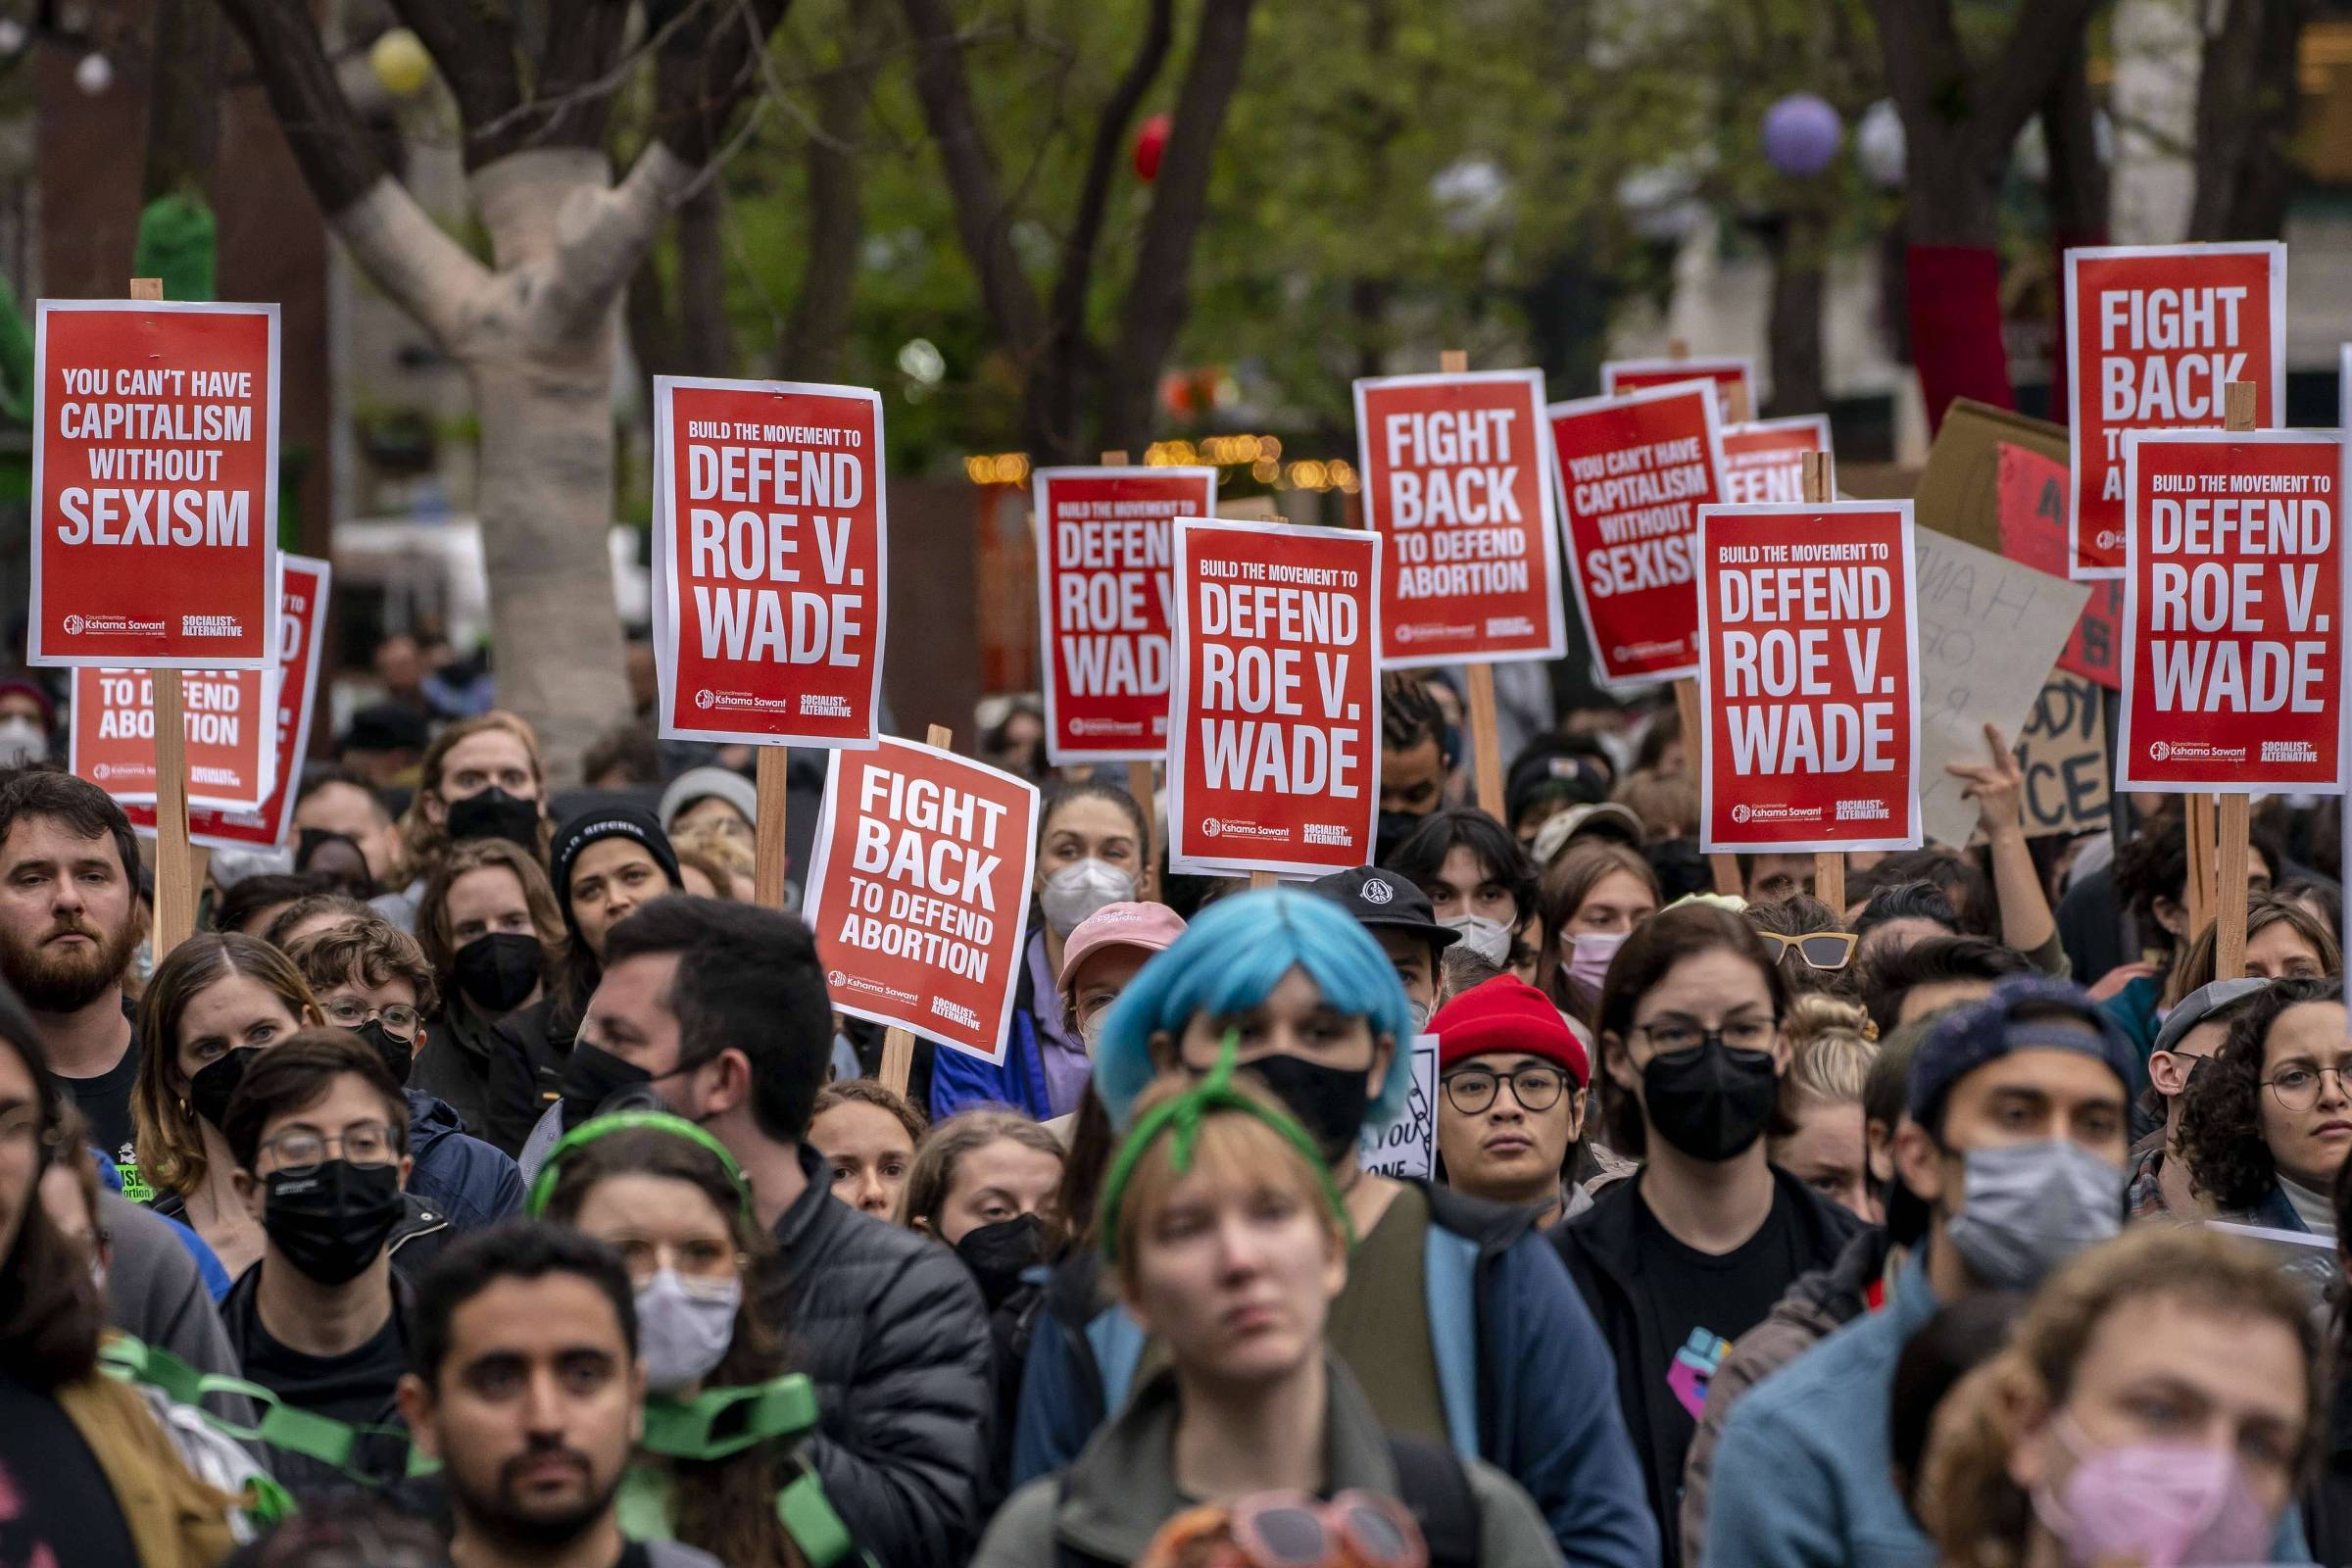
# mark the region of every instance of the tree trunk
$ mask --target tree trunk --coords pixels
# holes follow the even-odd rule
[[[718,178],[708,178],[680,205],[675,218],[682,347],[692,375],[732,376],[737,363],[732,329],[726,310],[725,285],[724,190]]]
[[[857,271],[864,237],[858,160],[866,129],[867,108],[885,42],[885,15],[877,5],[858,8],[841,64],[817,78],[817,122],[808,141],[808,247],[807,263],[780,339],[780,374],[791,379],[831,383],[845,375]]]
[[[1771,237],[1773,275],[1768,333],[1772,393],[1767,413],[1775,417],[1823,412],[1828,402],[1823,338],[1823,308],[1828,249],[1827,221],[1819,211],[1803,205],[1782,214]]]
[[[2229,0],[2219,28],[2207,34],[2201,62],[2196,114],[2195,190],[2187,237],[2199,241],[2255,240],[2280,238],[2293,175],[2290,154],[2299,110],[2298,56],[2301,31],[2317,13],[2316,0]]]
[[[2064,330],[2064,252],[2071,248],[2099,246],[2108,243],[2111,185],[2110,172],[2097,147],[2096,107],[2087,74],[2088,53],[2086,40],[2079,40],[2053,86],[2041,116],[2048,165],[2047,199],[2050,215],[2051,259],[2058,286],[2052,291],[2050,418],[2071,423],[2072,346]]]

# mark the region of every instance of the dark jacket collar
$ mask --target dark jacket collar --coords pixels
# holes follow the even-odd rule
[[[821,1244],[839,1217],[856,1211],[832,1199],[830,1173],[823,1158],[809,1144],[797,1145],[798,1159],[806,1180],[804,1192],[777,1221],[772,1233],[785,1262],[789,1264],[797,1251]]]

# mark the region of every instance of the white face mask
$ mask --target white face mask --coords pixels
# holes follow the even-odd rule
[[[652,1393],[674,1394],[694,1386],[717,1367],[729,1348],[742,1298],[742,1282],[738,1277],[719,1282],[700,1282],[691,1292],[674,1270],[663,1269],[635,1291],[640,1355]]]
[[[1059,936],[1066,937],[1085,919],[1110,904],[1134,901],[1137,892],[1134,876],[1091,856],[1057,869],[1047,880],[1040,894],[1041,906],[1051,927]]]
[[[1440,918],[1439,924],[1461,933],[1461,947],[1467,952],[1497,967],[1507,967],[1511,946],[1511,931],[1500,922],[1477,914],[1465,913]]]
[[[0,720],[0,767],[19,767],[45,760],[50,757],[49,735],[36,720],[24,715],[13,715]]]

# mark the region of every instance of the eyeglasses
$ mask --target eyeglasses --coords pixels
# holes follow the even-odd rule
[[[1757,932],[1776,962],[1793,952],[1805,965],[1815,970],[1832,971],[1842,969],[1850,962],[1858,946],[1859,937],[1853,933],[1836,932],[1809,933],[1799,936],[1788,936],[1768,932]]]
[[[378,1166],[392,1163],[399,1156],[391,1129],[386,1124],[365,1123],[349,1126],[340,1135],[324,1135],[309,1129],[291,1129],[262,1142],[260,1149],[272,1154],[279,1169],[299,1172],[320,1165],[327,1158],[330,1146],[339,1150],[339,1156],[355,1166]]]
[[[1372,1568],[1427,1568],[1427,1546],[1410,1513],[1396,1499],[1352,1490],[1342,1492],[1327,1505],[1298,1493],[1269,1493],[1247,1498],[1232,1506],[1229,1517],[1233,1543],[1250,1568],[1322,1568],[1325,1564],[1347,1561]]]
[[[1528,1112],[1543,1112],[1558,1102],[1567,1078],[1559,1069],[1544,1066],[1525,1066],[1506,1076],[1479,1066],[1458,1069],[1441,1079],[1447,1100],[1456,1111],[1467,1116],[1483,1113],[1494,1104],[1500,1086],[1507,1081],[1517,1104]]]
[[[1678,1055],[1710,1045],[1722,1045],[1735,1050],[1760,1052],[1768,1048],[1777,1025],[1773,1020],[1750,1018],[1733,1019],[1716,1028],[1706,1028],[1691,1020],[1678,1019],[1655,1025],[1636,1025],[1634,1031],[1644,1036],[1656,1055]]]
[[[397,1004],[378,1009],[347,997],[321,1004],[322,1011],[331,1023],[342,1029],[356,1031],[371,1020],[380,1020],[387,1034],[396,1039],[413,1041],[421,1021],[420,1016],[413,1006]]]
[[[2297,1112],[2306,1111],[2314,1107],[2320,1101],[2323,1075],[2334,1075],[2339,1095],[2352,1091],[2352,1079],[2346,1079],[2352,1066],[2335,1066],[2321,1068],[2291,1066],[2283,1069],[2266,1083],[2283,1109]]]

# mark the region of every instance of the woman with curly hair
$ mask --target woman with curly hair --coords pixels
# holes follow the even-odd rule
[[[1864,1010],[1853,1003],[1821,994],[1799,995],[1792,998],[1783,1023],[1791,1051],[1789,1066],[1780,1085],[1778,1108],[1767,1140],[1769,1160],[1826,1199],[1866,1221],[1881,1222],[1884,1211],[1869,1192],[1862,1091],[1878,1053],[1875,1027]]]
[[[2219,1218],[2335,1239],[2335,1222],[2330,1193],[2352,1144],[2352,1045],[2346,1039],[2346,1011],[2339,983],[2319,978],[2276,981],[2242,1006],[2219,1052],[2190,1087],[2180,1132],[2180,1151],[2189,1168],[2193,1190],[2217,1203]]]
[[[1948,1568],[2035,1568],[2055,1564],[2225,1564],[2306,1560],[2299,1546],[2288,1503],[2318,1424],[2317,1337],[2304,1297],[2257,1249],[2200,1229],[2147,1226],[2079,1254],[2044,1284],[2006,1348],[1962,1380],[1935,1412],[1917,1494],[1918,1513]]]

